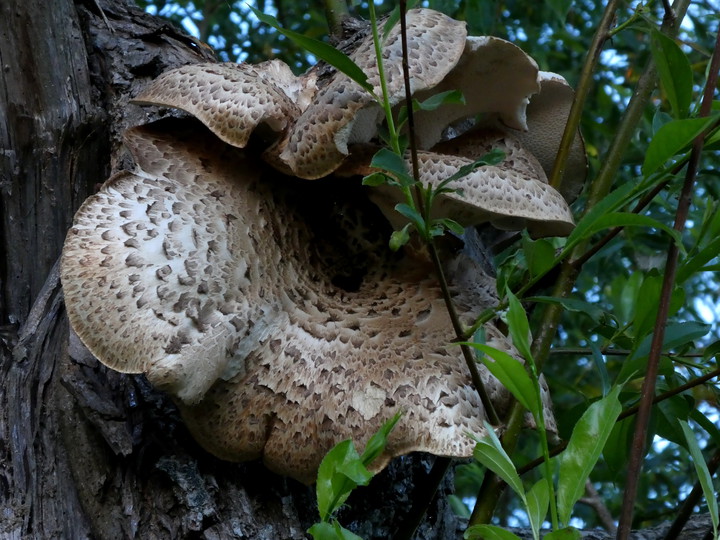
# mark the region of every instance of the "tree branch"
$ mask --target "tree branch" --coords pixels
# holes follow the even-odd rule
[[[670,300],[674,288],[678,262],[679,250],[677,243],[672,241],[668,249],[667,260],[656,321],[648,361],[648,365],[643,384],[629,461],[627,481],[618,528],[618,540],[627,540],[631,527],[634,507],[647,437],[647,431],[649,423],[665,330],[670,308]],[[692,192],[704,143],[704,133],[695,139],[677,209],[674,229],[680,232],[684,231],[692,196]],[[714,93],[717,83],[720,66],[720,32],[718,32],[715,49],[711,61],[700,111],[699,117],[707,117],[711,110]]]

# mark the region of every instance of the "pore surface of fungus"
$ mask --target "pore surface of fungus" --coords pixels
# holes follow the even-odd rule
[[[296,78],[283,63],[275,61],[255,66],[232,64],[186,66],[164,74],[137,98],[137,102],[179,108],[193,115],[218,137],[213,137],[193,120],[167,121],[127,131],[126,145],[135,159],[135,170],[118,173],[82,205],[67,236],[62,259],[62,278],[70,322],[82,341],[105,364],[120,371],[145,374],[150,382],[173,396],[193,436],[210,452],[229,460],[262,459],[271,469],[310,483],[323,456],[335,443],[350,437],[360,446],[398,410],[404,413],[375,468],[382,468],[391,457],[417,450],[458,457],[471,457],[474,444],[466,432],[483,435],[485,412],[458,348],[432,265],[416,251],[393,253],[386,247],[391,225],[399,224],[392,208],[398,199],[389,187],[365,188],[345,177],[367,172],[380,118],[378,104],[361,87],[337,73],[318,90],[314,73]],[[500,83],[474,95],[468,109],[443,109],[435,116],[420,116],[420,180],[433,186],[493,148],[505,151],[505,162],[475,169],[439,199],[435,215],[451,217],[468,227],[488,221],[501,228],[528,229],[535,236],[568,234],[574,223],[564,198],[547,184],[544,167],[530,152],[533,134],[517,130],[544,125],[543,114],[526,115],[526,105],[542,79],[533,61],[516,47],[495,38],[466,38],[465,25],[429,9],[408,12],[411,83],[416,94],[463,83],[461,72],[486,76],[501,72]],[[467,230],[465,250],[445,249],[445,268],[460,317],[466,323],[496,302],[493,282],[468,248],[471,229]],[[404,97],[397,28],[389,33],[384,51],[391,103],[399,105]],[[509,406],[509,392],[481,365],[480,373],[492,401],[501,413]],[[366,39],[351,56],[365,69],[376,92],[380,93],[376,62]],[[507,338],[492,324],[485,325],[487,343],[522,359]],[[268,148],[261,157],[242,148],[256,135]],[[514,70],[519,81],[504,101],[498,88],[512,82]],[[548,391],[543,387],[548,425],[553,428]],[[476,114],[483,113],[489,121],[476,123]]]

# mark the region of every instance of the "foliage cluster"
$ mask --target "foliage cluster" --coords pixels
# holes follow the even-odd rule
[[[511,336],[531,368],[516,370],[495,351],[477,343],[473,346],[493,359],[486,362],[543,427],[537,380],[540,369],[550,381],[562,439],[569,442],[552,461],[546,433],[522,435],[516,442],[491,436],[478,442],[478,462],[505,481],[517,497],[493,518],[500,526],[524,521],[537,531],[551,507],[553,529],[573,524],[606,525],[590,508],[574,504],[582,497],[588,476],[613,517],[635,504],[634,527],[641,527],[678,515],[682,488],[701,480],[717,536],[718,511],[710,471],[704,464],[710,454],[720,452],[717,374],[720,331],[716,322],[720,293],[716,278],[720,265],[720,193],[718,177],[720,102],[713,101],[718,69],[710,65],[718,27],[718,7],[711,0],[677,1],[672,9],[667,2],[631,3],[549,0],[541,2],[463,0],[459,2],[429,0],[426,5],[468,22],[470,34],[491,34],[514,41],[535,58],[542,69],[558,72],[578,87],[585,106],[578,109],[591,163],[586,188],[574,206],[579,225],[568,239],[533,240],[523,235],[497,255],[499,294]],[[262,26],[263,13],[271,12],[284,28],[315,38],[326,32],[321,6],[301,11],[291,1],[257,2],[255,18],[244,6],[218,2],[139,2],[179,21],[193,18],[202,38],[214,45],[223,59],[258,61],[277,56],[301,70],[310,61],[307,51]],[[433,193],[419,191],[401,156],[405,148],[388,114],[388,150],[375,157],[375,164],[388,173],[365,182],[389,182],[404,191],[406,203],[397,207],[426,241],[457,225],[450,222],[430,223],[416,200],[432,203]],[[345,442],[321,467],[318,496],[335,502],[321,505],[319,532],[343,536],[333,514],[350,489],[367,481],[368,449],[361,455]],[[483,505],[498,495],[479,492],[478,464],[458,468],[458,500],[479,496],[472,522],[488,520]],[[636,487],[629,487],[638,467],[627,463],[634,439],[654,441],[639,455],[645,472]],[[508,538],[501,530],[478,524],[467,537]],[[540,454],[546,465],[527,475],[527,490],[519,475]],[[642,418],[650,403],[640,398],[647,393],[661,397],[648,418]],[[392,237],[397,248],[409,238],[408,227]],[[332,496],[320,490],[341,486]],[[391,2],[377,8],[389,12]],[[531,328],[536,340],[527,340]]]

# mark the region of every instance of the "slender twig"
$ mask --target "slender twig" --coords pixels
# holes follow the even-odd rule
[[[664,11],[664,17],[663,22],[667,22],[670,25],[674,25],[677,19],[677,16],[669,0],[662,0]]]
[[[597,31],[594,36],[579,79],[574,100],[568,118],[560,145],[549,180],[553,187],[558,188],[561,184],[565,168],[573,142],[577,135],[586,98],[593,83],[593,77],[602,49],[614,20],[619,0],[610,0],[605,9]]]
[[[341,39],[343,34],[343,20],[350,16],[347,0],[323,0],[327,22],[331,39]]]
[[[404,82],[407,117],[408,140],[412,166],[412,174],[415,181],[415,202],[421,214],[429,221],[429,209],[425,207],[420,181],[419,167],[414,125],[414,115],[409,71],[406,16],[407,0],[399,0],[402,55],[402,67]],[[415,531],[422,521],[451,463],[449,458],[438,457],[421,490],[419,496],[415,497],[411,512],[401,529],[397,531],[395,537],[408,540],[414,536]],[[432,237],[425,239],[427,246],[441,290],[446,308],[458,341],[464,341],[464,332],[454,307],[440,258]],[[480,376],[473,353],[467,345],[461,345],[461,351],[470,372],[473,384],[480,397],[487,418],[494,425],[498,425],[500,421]]]
[[[414,180],[416,185],[416,196],[418,207],[421,213],[427,217],[430,209],[423,207],[423,197],[420,189],[419,170],[414,130],[414,119],[408,60],[407,33],[405,12],[407,5],[406,0],[400,0],[400,9],[401,40],[402,48],[402,63],[404,80],[409,142]],[[427,246],[441,290],[449,317],[458,341],[462,341],[464,337],[464,330],[454,307],[440,258],[432,238],[426,238]],[[488,395],[479,373],[474,355],[468,346],[462,345],[461,348],[464,359],[470,372],[473,384],[481,399],[487,419],[494,425],[499,425],[500,420]]]
[[[551,355],[565,354],[580,355],[588,355],[593,353],[593,349],[579,347],[575,348],[567,347],[556,347],[551,350]],[[632,351],[628,349],[600,348],[600,354],[608,356],[626,356],[632,353]],[[670,358],[703,358],[705,354],[701,352],[680,354],[670,352],[663,352],[662,355]]]
[[[672,242],[668,249],[667,258],[656,322],[650,349],[647,368],[641,393],[641,399],[636,421],[628,468],[627,480],[618,528],[617,540],[625,540],[629,537],[646,441],[649,422],[667,320],[670,307],[670,300],[674,285],[678,262],[679,250],[677,243]],[[704,133],[695,139],[676,213],[674,229],[680,232],[684,231],[692,196],[692,192],[704,143]],[[711,110],[712,102],[720,68],[720,30],[716,38],[716,44],[711,61],[700,111],[698,117],[707,117]]]
[[[590,480],[588,479],[585,486],[586,492],[588,496],[579,500],[578,502],[585,504],[592,508],[596,513],[601,524],[608,532],[612,534],[617,530],[612,516],[608,508]]]
[[[678,538],[688,520],[693,513],[695,507],[698,503],[703,495],[702,485],[697,481],[683,503],[671,526],[665,535],[664,540],[672,540]],[[708,470],[711,476],[714,474],[720,464],[720,450],[716,450],[715,454],[707,463]]]

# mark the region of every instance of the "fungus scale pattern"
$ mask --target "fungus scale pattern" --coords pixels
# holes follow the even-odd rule
[[[151,383],[173,395],[192,434],[208,451],[228,460],[262,459],[270,469],[312,483],[322,457],[335,443],[351,437],[360,446],[396,411],[405,412],[374,468],[382,468],[392,457],[419,450],[454,457],[471,457],[474,443],[465,433],[483,434],[485,413],[458,348],[449,345],[455,337],[430,263],[417,252],[391,253],[370,214],[381,212],[393,223],[395,196],[380,186],[368,195],[348,188],[349,179],[334,176],[304,185],[298,178],[318,180],[344,165],[344,176],[368,172],[380,111],[370,95],[339,72],[318,92],[314,72],[296,78],[281,61],[253,65],[233,64],[185,66],[162,75],[135,102],[182,108],[218,136],[213,138],[194,121],[164,123],[131,129],[125,141],[137,168],[116,175],[80,207],[63,249],[61,272],[69,320],[82,341],[104,364],[123,372],[144,373]],[[466,38],[465,24],[425,9],[408,11],[411,86],[418,97],[466,73],[503,73],[485,99],[478,90],[465,110],[444,109],[419,119],[419,139],[432,149],[420,153],[421,180],[433,186],[494,147],[506,151],[504,163],[477,169],[453,186],[463,191],[442,196],[436,211],[467,226],[487,221],[503,228],[528,228],[534,236],[568,234],[574,223],[566,202],[547,182],[543,168],[518,139],[551,155],[553,144],[533,144],[532,134],[515,137],[512,129],[525,127],[525,105],[540,80],[535,63],[516,47],[495,38]],[[463,322],[496,303],[493,281],[470,254],[451,252],[446,262],[449,284]],[[398,30],[391,30],[383,53],[393,105],[404,99]],[[458,131],[453,121],[480,112],[497,121],[490,130],[478,128],[435,146],[440,134]],[[371,40],[365,39],[351,56],[368,74],[376,93],[381,92]],[[509,394],[483,366],[478,366],[488,394],[501,415],[509,404]],[[541,136],[547,103],[567,113],[568,92],[559,100],[542,100],[529,119]],[[521,359],[517,351],[492,324],[487,324],[487,343]],[[260,159],[243,150],[251,135],[268,146]],[[547,387],[542,384],[548,429],[555,430]],[[503,99],[497,88],[508,85],[515,71],[522,81]]]
[[[211,452],[230,461],[262,458],[269,468],[310,483],[324,454],[338,441],[352,437],[360,446],[396,411],[405,413],[376,467],[381,469],[391,457],[418,450],[453,456],[471,456],[474,443],[464,433],[483,433],[484,410],[456,348],[449,345],[453,337],[445,307],[429,265],[399,261],[389,252],[371,257],[374,261],[358,290],[350,292],[334,286],[326,268],[308,247],[320,241],[282,196],[283,186],[261,181],[252,172],[256,165],[244,154],[203,135],[172,133],[145,127],[129,131],[128,142],[139,168],[112,178],[79,211],[64,248],[62,274],[70,320],[82,341],[106,364],[121,371],[146,373],[150,382],[174,395],[186,422],[196,439]],[[508,406],[508,392],[481,366],[491,399],[502,410]],[[494,327],[488,326],[488,342],[517,354]],[[481,306],[463,301],[461,315],[469,319]]]

